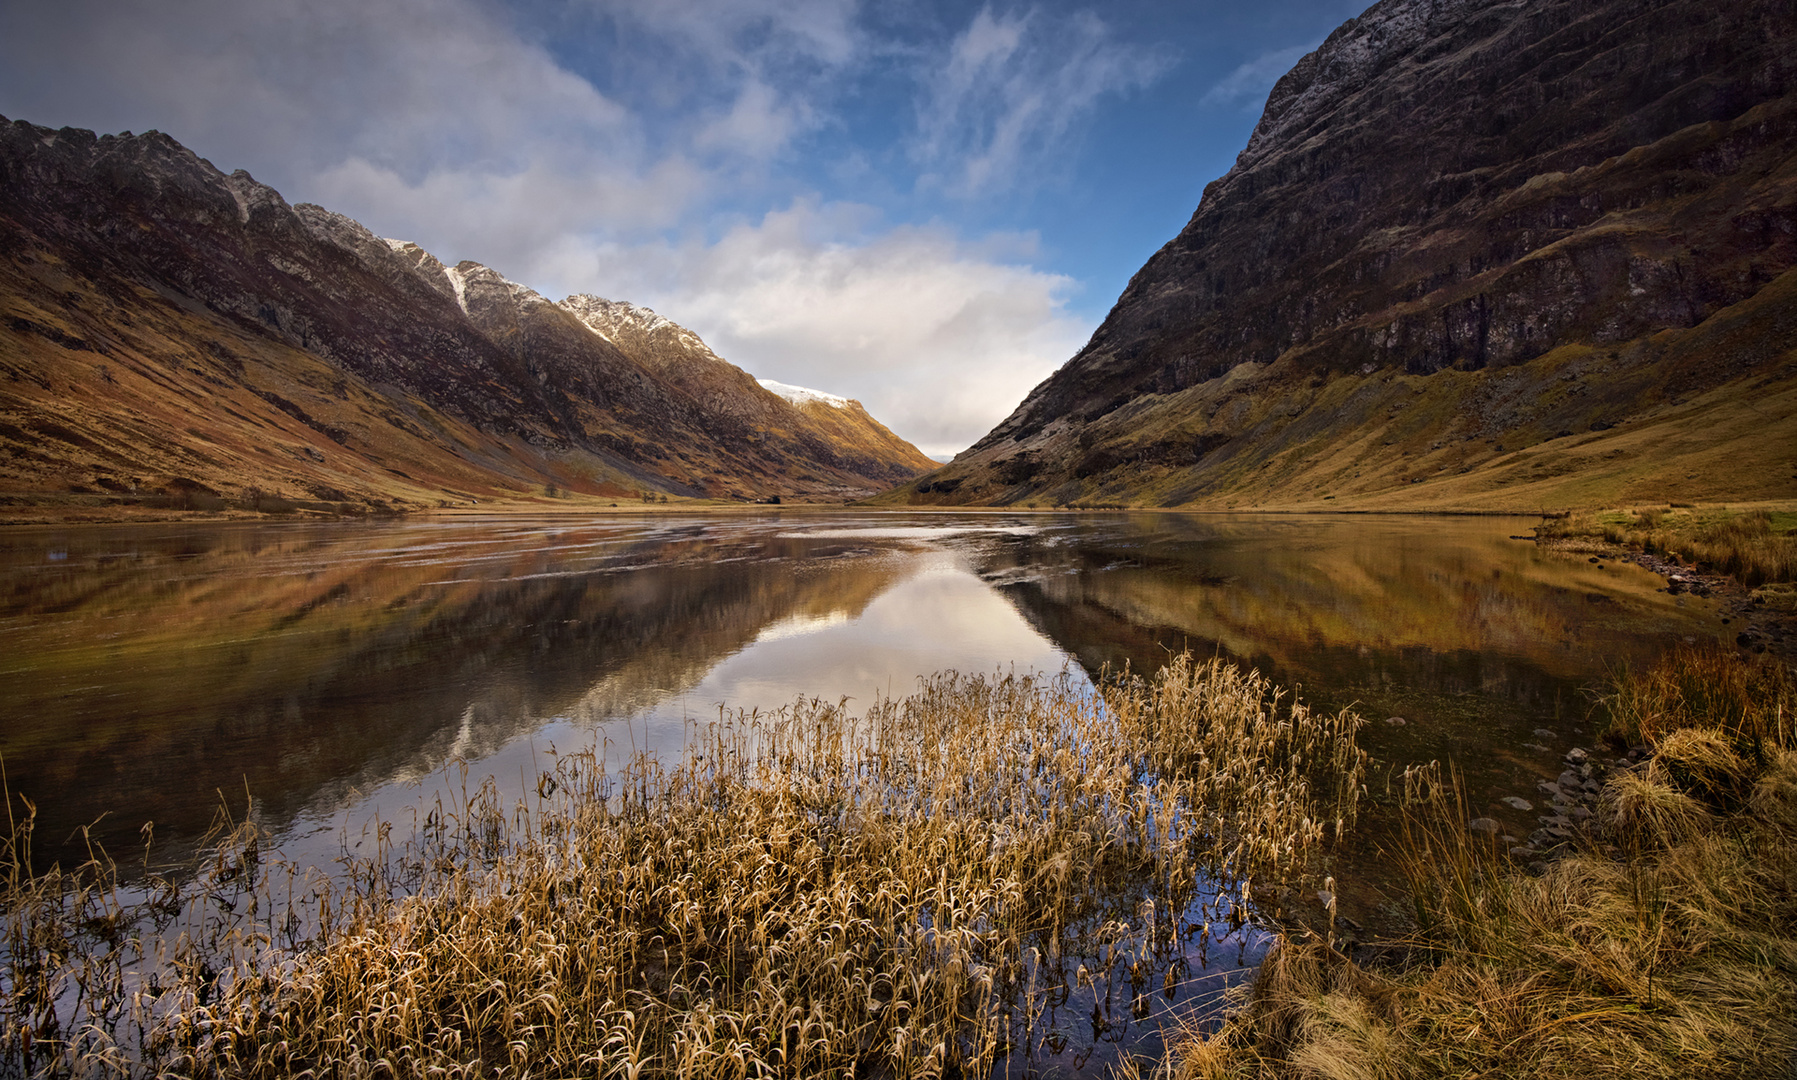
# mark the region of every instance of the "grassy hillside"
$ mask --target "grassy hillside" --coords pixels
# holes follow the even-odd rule
[[[1666,502],[1776,502],[1797,500],[1797,271],[1788,271],[1749,299],[1720,310],[1693,328],[1666,330],[1608,347],[1569,343],[1512,368],[1410,374],[1392,370],[1313,377],[1287,362],[1240,365],[1225,376],[1170,394],[1142,395],[1095,423],[1048,430],[1035,450],[1002,448],[967,454],[933,475],[880,497],[884,504],[1060,506],[1087,505],[1237,509],[1529,511]]]

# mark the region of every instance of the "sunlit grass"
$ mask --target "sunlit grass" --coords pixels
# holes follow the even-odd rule
[[[255,828],[226,821],[197,877],[183,887],[155,879],[131,900],[103,852],[75,871],[28,875],[29,817],[12,821],[0,907],[6,912],[0,1068],[57,1075],[115,1071],[236,1076],[624,1076],[973,1075],[1052,1038],[1037,1026],[1043,1008],[1081,986],[1125,999],[1156,992],[1140,975],[1177,952],[1183,918],[1240,926],[1251,881],[1301,881],[1325,845],[1352,826],[1364,770],[1353,713],[1315,714],[1252,672],[1180,656],[1153,678],[1108,679],[1096,690],[1069,677],[935,678],[907,699],[881,702],[860,717],[822,701],[720,721],[673,764],[643,758],[612,772],[595,752],[558,755],[531,799],[506,807],[491,783],[423,809],[410,837],[376,827],[377,851],[326,878],[266,859]]]
[[[1544,538],[1591,537],[1688,562],[1706,571],[1734,576],[1751,589],[1765,584],[1797,581],[1797,512],[1693,507],[1651,508],[1575,513],[1545,520],[1535,531]]]
[[[1797,680],[1788,668],[1774,662],[1748,663],[1713,647],[1680,645],[1663,661],[1638,674],[1624,671],[1598,699],[1599,713],[1607,718],[1606,737],[1617,747],[1658,741],[1684,728],[1716,729],[1732,746],[1763,764],[1767,745],[1780,745],[1797,711]]]
[[[1785,1075],[1797,1049],[1797,741],[1788,707],[1788,681],[1726,671],[1749,666],[1731,656],[1714,662],[1681,652],[1639,681],[1686,688],[1682,719],[1647,729],[1656,751],[1646,764],[1610,780],[1588,845],[1535,876],[1521,871],[1496,844],[1469,835],[1458,786],[1427,773],[1417,776],[1401,862],[1418,928],[1404,970],[1364,970],[1319,940],[1287,940],[1271,954],[1233,1020],[1209,1038],[1196,1034],[1160,1070],[1169,1077],[1751,1077]],[[1647,700],[1660,691],[1619,686],[1617,697]],[[1758,732],[1759,760],[1740,751],[1747,730]],[[1706,727],[1706,702],[1721,710]],[[1747,708],[1729,711],[1745,689]]]

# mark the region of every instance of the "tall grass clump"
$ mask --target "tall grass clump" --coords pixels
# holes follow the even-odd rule
[[[614,771],[597,752],[555,755],[532,799],[506,808],[491,783],[428,810],[409,839],[379,830],[383,851],[324,882],[260,869],[254,902],[233,901],[230,925],[164,956],[139,946],[123,983],[130,1006],[87,1011],[78,1035],[67,1020],[27,1039],[16,1003],[0,1036],[0,1070],[67,1073],[74,1054],[109,1054],[129,1072],[246,1077],[474,1076],[727,1077],[828,1075],[979,1076],[1010,1055],[1026,1058],[1050,1037],[1038,1019],[1075,988],[1132,1003],[1156,991],[1143,974],[1174,951],[1190,919],[1240,922],[1250,881],[1305,877],[1325,843],[1353,821],[1364,767],[1353,713],[1311,713],[1254,673],[1180,657],[1152,679],[1124,675],[1094,689],[1069,678],[935,676],[907,699],[880,701],[861,716],[821,701],[720,719],[675,764],[642,757]],[[69,882],[14,877],[4,900],[8,920],[25,928],[10,944],[3,975],[10,1003],[32,979],[34,1018],[66,998],[84,946],[58,943],[82,916],[55,897]]]
[[[1708,572],[1731,575],[1748,588],[1797,581],[1797,514],[1764,510],[1735,511],[1726,508],[1644,509],[1596,514],[1577,512],[1544,519],[1535,531],[1538,538],[1554,540],[1593,537],[1695,565]]]
[[[1714,729],[1737,750],[1764,766],[1768,746],[1789,746],[1797,716],[1797,680],[1786,666],[1771,660],[1748,661],[1714,646],[1679,644],[1644,673],[1621,672],[1597,701],[1599,714],[1606,718],[1604,737],[1617,747],[1656,743],[1680,729]]]
[[[1533,532],[1538,539],[1562,539],[1571,537],[1591,535],[1598,530],[1598,519],[1590,512],[1570,511],[1556,514],[1544,514],[1541,523],[1534,527]]]
[[[1694,1077],[1788,1076],[1797,1048],[1797,744],[1788,721],[1763,725],[1760,761],[1737,751],[1739,727],[1704,726],[1694,698],[1692,722],[1651,731],[1653,757],[1611,778],[1584,848],[1533,876],[1518,869],[1494,843],[1467,834],[1465,800],[1455,780],[1419,774],[1402,863],[1417,927],[1403,969],[1365,970],[1320,941],[1283,941],[1262,968],[1239,1012],[1215,1036],[1193,1039],[1169,1057],[1161,1072],[1176,1077]],[[1704,658],[1676,654],[1655,677],[1686,686],[1718,677]],[[1750,712],[1779,713],[1781,702],[1758,696],[1768,684],[1742,674]]]
[[[118,864],[90,836],[85,860],[71,869],[30,870],[37,811],[28,799],[16,798],[0,783],[6,805],[0,843],[0,1077],[52,1076],[107,1077],[148,1073],[144,1049],[168,1043],[163,995],[171,990],[211,1000],[232,963],[271,941],[265,926],[242,914],[274,891],[258,876],[260,832],[251,824],[233,819],[226,807],[200,845],[202,854],[181,886],[149,867],[150,826],[145,825],[145,870],[125,886]]]
[[[1765,509],[1741,513],[1712,515],[1692,514],[1643,527],[1639,543],[1649,553],[1667,554],[1715,572],[1732,575],[1749,587],[1797,580],[1797,534],[1788,526],[1776,529],[1773,515]]]

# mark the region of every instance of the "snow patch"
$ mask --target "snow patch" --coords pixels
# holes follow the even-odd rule
[[[691,348],[696,339],[690,340],[684,335],[684,328],[649,309],[621,301],[613,301],[587,294],[578,294],[564,299],[559,305],[572,313],[595,333],[609,341],[614,341],[619,332],[632,328],[643,334],[653,334],[666,326],[683,333],[681,340]]]
[[[769,379],[758,380],[761,387],[783,398],[794,405],[803,405],[810,402],[819,402],[837,408],[847,408],[850,400],[844,397],[810,389],[788,385]]]
[[[509,292],[521,303],[529,303],[533,302],[546,303],[546,299],[527,286],[506,277],[496,271],[490,271]]]
[[[246,224],[250,221],[251,209],[249,200],[239,186],[227,182],[227,187],[237,207],[239,223]]]
[[[444,272],[454,292],[456,302],[465,314],[469,313],[466,297],[466,281],[462,273],[457,268],[445,266]]]

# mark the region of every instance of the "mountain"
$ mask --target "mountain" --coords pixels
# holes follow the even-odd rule
[[[808,418],[815,427],[830,434],[838,443],[862,445],[886,460],[901,461],[910,472],[906,475],[893,475],[894,483],[910,479],[918,472],[936,468],[939,463],[889,431],[869,414],[858,400],[763,379],[757,382],[763,389],[781,398]]]
[[[695,334],[646,310],[582,295],[556,303],[476,262],[447,266],[414,244],[381,238],[347,217],[308,204],[292,205],[242,171],[227,176],[164,134],[103,136],[0,120],[0,496],[13,503],[127,500],[155,491],[190,505],[237,497],[264,507],[316,503],[405,508],[569,491],[600,497],[845,498],[867,495],[935,465],[857,408],[855,423],[821,422],[715,355]]]
[[[702,403],[714,416],[729,417],[756,431],[761,442],[785,448],[785,452],[831,462],[837,467],[886,487],[909,479],[939,464],[872,417],[858,401],[808,390],[810,397],[793,398],[782,384],[758,379],[720,359],[697,335],[648,309],[582,294],[565,299],[561,304],[601,336],[634,358],[646,368]],[[836,407],[819,410],[811,398],[828,399]]]
[[[1099,504],[1218,507],[1515,508],[1678,499],[1786,499],[1797,496],[1797,9],[1789,0],[1384,0],[1342,26],[1276,84],[1250,141],[1228,173],[1208,186],[1190,222],[1137,273],[1089,342],[972,449],[889,499],[916,503]]]

